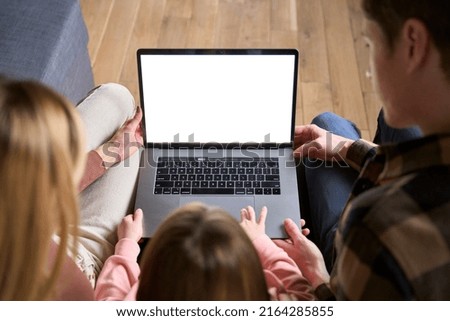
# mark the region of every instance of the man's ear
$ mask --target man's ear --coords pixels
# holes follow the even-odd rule
[[[414,18],[412,18],[405,21],[402,30],[402,38],[405,50],[404,52],[406,56],[407,66],[407,72],[409,73],[413,72],[419,68],[425,63],[429,56],[431,41],[430,33],[427,28],[423,22]]]

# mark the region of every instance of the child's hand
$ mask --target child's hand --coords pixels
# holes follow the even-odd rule
[[[131,239],[137,242],[141,239],[143,231],[142,223],[143,219],[143,213],[141,209],[137,209],[134,214],[130,214],[124,217],[122,221],[119,225],[117,230],[118,238],[119,240],[125,238]]]
[[[256,217],[255,212],[252,206],[247,206],[249,207],[241,209],[241,222],[240,224],[246,233],[249,237],[251,241],[255,240],[258,237],[265,234],[265,224],[267,213],[267,207],[264,206],[261,210],[260,216],[258,221],[256,221]]]

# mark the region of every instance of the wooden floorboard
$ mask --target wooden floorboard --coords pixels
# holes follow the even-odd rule
[[[300,53],[300,61],[296,124],[309,123],[315,115],[325,111],[332,111],[352,120],[361,128],[364,138],[372,138],[376,128],[376,119],[380,106],[369,79],[366,76],[368,68],[368,52],[361,34],[363,22],[358,0],[152,0],[80,0],[90,38],[89,48],[96,85],[107,82],[118,82],[128,87],[139,104],[139,97],[136,61],[136,49],[141,48],[243,48],[256,47],[297,48]]]

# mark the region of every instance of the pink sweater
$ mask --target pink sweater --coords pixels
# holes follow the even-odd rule
[[[288,256],[286,252],[274,244],[270,238],[265,235],[256,239],[253,243],[259,254],[264,270],[269,293],[272,300],[315,300],[312,289],[309,283],[303,276],[299,269],[293,260]],[[108,258],[99,276],[95,291],[95,300],[135,300],[139,283],[139,279],[140,269],[137,263],[137,259],[140,249],[137,243],[129,239],[121,239],[116,245],[115,254]]]

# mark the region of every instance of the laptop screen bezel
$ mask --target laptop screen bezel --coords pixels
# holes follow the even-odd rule
[[[293,48],[279,48],[275,49],[269,48],[228,49],[224,48],[218,49],[194,48],[189,48],[183,49],[179,48],[175,49],[165,48],[141,48],[136,51],[137,57],[138,76],[139,86],[139,95],[141,107],[144,115],[145,115],[145,107],[144,101],[141,57],[147,55],[287,55],[294,56],[293,95],[292,99],[291,132],[289,142],[273,143],[235,143],[231,142],[225,143],[215,142],[201,143],[194,143],[184,142],[180,143],[174,142],[148,142],[146,138],[145,121],[145,116],[143,117],[142,121],[144,140],[144,146],[147,148],[233,148],[241,147],[264,148],[278,148],[293,147],[296,111],[299,55],[298,50]]]

